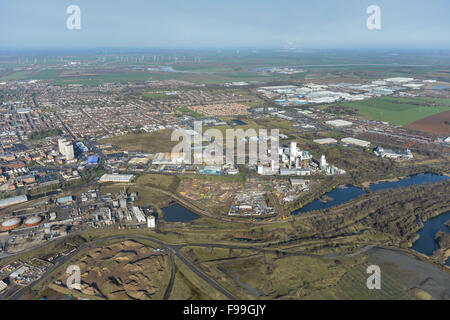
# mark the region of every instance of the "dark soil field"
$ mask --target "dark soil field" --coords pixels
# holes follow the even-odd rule
[[[409,124],[406,128],[425,132],[433,134],[444,135],[450,135],[450,110],[448,110],[422,119]]]

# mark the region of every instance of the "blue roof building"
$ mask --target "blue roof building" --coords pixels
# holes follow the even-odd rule
[[[89,156],[87,161],[86,164],[97,164],[99,159],[99,157],[97,156]]]
[[[71,196],[65,196],[67,197],[62,197],[57,199],[57,203],[59,204],[63,204],[72,202],[73,201],[73,197]]]

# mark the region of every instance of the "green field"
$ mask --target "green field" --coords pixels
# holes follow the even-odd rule
[[[321,300],[374,300],[406,300],[417,299],[409,293],[407,288],[403,286],[400,282],[390,275],[383,273],[383,285],[382,290],[369,290],[366,285],[366,281],[368,276],[366,272],[366,266],[362,264],[349,269],[340,280],[336,284],[314,292],[307,296],[306,299]]]
[[[192,110],[187,107],[180,107],[176,110],[182,114],[188,115],[193,117],[197,119],[200,119],[205,117],[204,115],[198,112]]]
[[[0,78],[1,81],[20,80],[30,79],[30,73],[25,71],[21,71],[19,72],[15,72],[7,74],[1,77]]]
[[[102,139],[101,142],[107,144],[111,144],[119,150],[122,151],[136,151],[152,153],[161,152],[170,152],[174,146],[179,142],[177,141],[171,141],[172,130],[163,130],[155,132],[150,133],[130,134],[110,138]]]
[[[371,120],[384,121],[400,125],[407,125],[421,119],[445,111],[450,110],[450,99],[439,99],[420,97],[422,98],[409,98],[387,97],[381,97],[362,101],[342,103],[341,106],[355,109],[363,116]]]

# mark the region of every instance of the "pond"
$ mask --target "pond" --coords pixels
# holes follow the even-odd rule
[[[187,209],[181,205],[179,204],[174,204],[167,207],[162,209],[162,210],[164,214],[162,219],[168,222],[189,222],[195,220],[199,218],[199,215],[196,214]]]
[[[371,191],[377,191],[386,189],[390,188],[407,187],[415,185],[419,185],[429,183],[438,182],[444,180],[450,179],[450,177],[445,176],[441,175],[428,173],[423,173],[425,174],[420,174],[408,177],[397,181],[389,182],[382,182],[370,185],[369,187]]]
[[[339,205],[343,203],[347,202],[362,195],[367,193],[365,191],[359,188],[349,185],[344,187],[339,187],[325,194],[330,200],[326,202],[323,202],[319,199],[315,200],[308,204],[303,207],[299,210],[294,211],[293,214],[303,213],[311,211],[324,209]]]
[[[429,256],[433,254],[433,252],[439,249],[439,245],[435,239],[435,235],[440,231],[450,233],[450,228],[445,225],[446,222],[450,220],[450,211],[428,220],[424,224],[424,228],[419,231],[420,238],[414,243],[412,249],[416,251],[424,254]],[[450,259],[447,259],[446,265],[450,265]]]

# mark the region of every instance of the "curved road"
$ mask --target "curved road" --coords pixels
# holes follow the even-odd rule
[[[135,235],[116,235],[98,239],[83,245],[73,252],[60,260],[43,274],[42,277],[29,285],[19,290],[8,298],[10,300],[17,300],[30,291],[32,287],[43,281],[58,268],[70,260],[75,254],[96,244],[106,241],[120,239],[128,240],[132,239],[141,240],[147,240],[155,243],[169,250],[183,262],[190,269],[198,276],[229,299],[234,300],[238,300],[238,298],[233,295],[198,269],[178,252],[184,246],[176,245],[170,245],[149,236]]]

